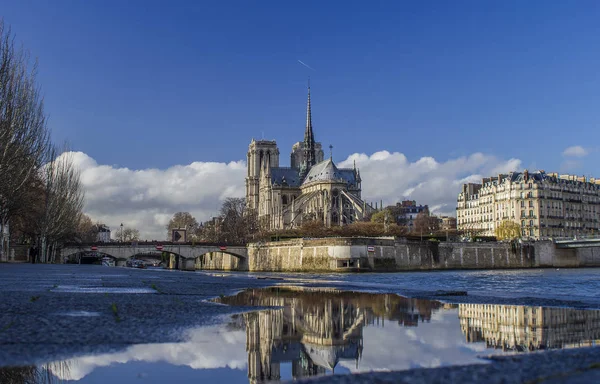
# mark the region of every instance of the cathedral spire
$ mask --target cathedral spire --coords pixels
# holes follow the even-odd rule
[[[310,77],[308,83],[307,111],[306,114],[306,125],[303,145],[304,147],[304,161],[302,165],[302,171],[303,175],[306,175],[312,166],[316,164],[316,156],[314,135],[312,127],[311,105],[310,94]]]
[[[312,126],[311,106],[310,91],[310,78],[308,81],[308,90],[307,105],[306,120],[306,124],[304,140],[305,143],[311,143],[314,148],[314,136]]]

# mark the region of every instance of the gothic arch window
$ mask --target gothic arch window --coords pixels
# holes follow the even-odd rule
[[[287,195],[283,195],[282,198],[282,203],[283,205],[287,205],[288,204],[288,200]]]
[[[337,189],[333,189],[331,193],[332,199],[331,198],[332,206],[334,207],[338,207],[339,205],[339,192]]]

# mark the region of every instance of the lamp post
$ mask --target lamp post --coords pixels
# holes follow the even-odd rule
[[[121,236],[120,241],[122,242],[124,241],[123,232],[123,223],[120,224],[121,232]]]

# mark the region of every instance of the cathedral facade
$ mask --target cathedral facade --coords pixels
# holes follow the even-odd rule
[[[355,166],[351,168],[338,168],[334,163],[331,156],[325,160],[321,143],[315,142],[312,124],[310,92],[309,86],[304,140],[293,145],[290,157],[290,167],[280,167],[279,162],[279,150],[275,141],[261,140],[251,140],[247,155],[246,199],[247,209],[257,212],[261,227],[266,230],[295,228],[301,226],[303,222],[317,220],[322,222],[328,227],[336,225],[340,226],[361,220],[367,215],[373,212],[373,208],[361,199],[361,179],[359,170]]]

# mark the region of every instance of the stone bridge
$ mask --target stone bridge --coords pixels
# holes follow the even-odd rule
[[[197,262],[201,261],[203,256],[210,253],[217,253],[226,254],[238,259],[240,266],[247,265],[248,254],[246,245],[229,245],[209,243],[182,243],[160,242],[140,242],[124,243],[118,242],[116,243],[72,244],[66,244],[61,250],[61,258],[63,259],[86,255],[107,256],[115,259],[118,266],[125,265],[126,260],[134,256],[147,257],[162,258],[165,253],[170,255],[169,264],[174,268],[188,270],[195,270]]]

